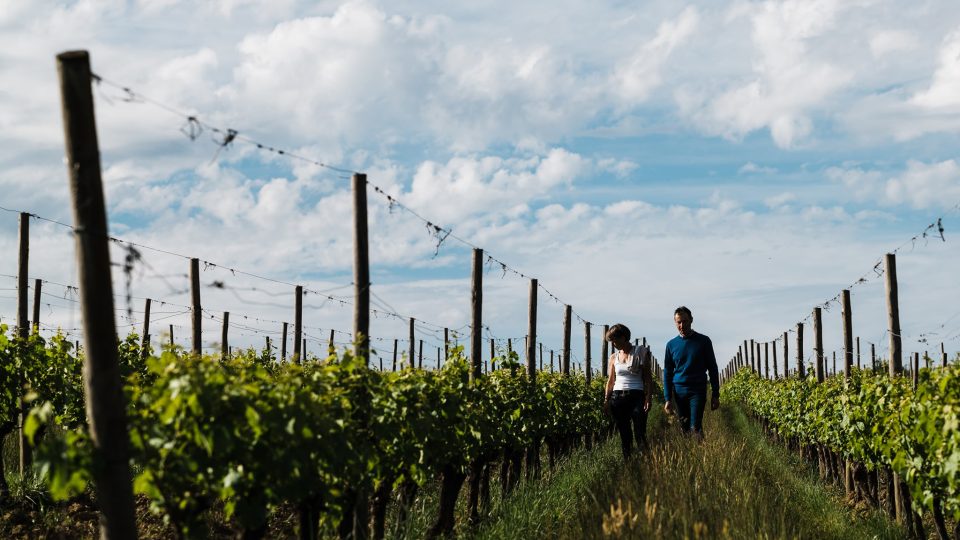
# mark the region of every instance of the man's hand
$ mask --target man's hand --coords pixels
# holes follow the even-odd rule
[[[672,405],[672,401],[667,401],[664,406],[664,409],[665,413],[670,414],[672,413],[673,409]]]
[[[717,410],[720,406],[720,401],[718,396],[713,396],[711,402],[711,410]]]

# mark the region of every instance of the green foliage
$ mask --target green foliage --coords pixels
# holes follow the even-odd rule
[[[942,500],[946,511],[960,520],[960,382],[960,367],[952,365],[945,369],[921,369],[917,390],[906,378],[875,374],[864,370],[854,370],[849,380],[834,376],[818,384],[814,378],[770,380],[760,378],[748,370],[741,371],[722,388],[726,398],[740,401],[756,414],[768,420],[781,435],[795,438],[805,444],[822,444],[850,459],[863,463],[869,468],[889,467],[905,479],[917,504],[931,510],[935,498]]]
[[[203,535],[204,513],[217,504],[242,529],[259,529],[278,505],[307,503],[322,510],[325,523],[334,524],[340,519],[347,488],[365,490],[409,480],[423,484],[451,465],[465,470],[472,461],[508,448],[521,448],[533,441],[594,431],[603,425],[601,380],[587,385],[584,377],[542,373],[531,382],[514,353],[500,360],[499,369],[470,384],[468,363],[460,346],[454,349],[440,371],[405,369],[397,373],[369,370],[365,361],[346,352],[297,364],[276,362],[268,351],[246,350],[228,357],[191,355],[178,348],[166,348],[156,357],[141,349],[138,337],[132,334],[118,344],[120,371],[124,378],[135,492],[149,498],[152,507],[185,536]],[[26,376],[7,387],[13,407],[26,388],[35,405],[27,422],[31,438],[52,424],[61,428],[38,441],[37,464],[55,499],[70,498],[85,489],[97,460],[85,425],[80,359],[62,337],[45,342],[37,337],[24,344],[18,365]],[[19,345],[0,331],[0,356]]]

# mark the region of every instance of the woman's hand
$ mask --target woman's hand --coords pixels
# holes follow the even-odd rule
[[[603,406],[604,413],[609,416],[611,414],[610,409],[610,405],[609,400],[605,400]]]
[[[648,393],[645,397],[644,404],[644,413],[649,412],[649,411],[651,407],[651,398],[649,394]]]

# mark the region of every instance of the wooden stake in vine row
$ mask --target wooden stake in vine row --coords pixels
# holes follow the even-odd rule
[[[586,381],[588,385],[591,381],[592,376],[591,369],[591,323],[584,321],[585,335],[585,347],[584,366]]]
[[[799,322],[796,329],[797,337],[796,349],[797,353],[797,363],[798,377],[802,379],[805,378],[805,367],[803,359],[803,330],[804,326],[802,322]]]
[[[222,337],[221,340],[221,356],[224,358],[228,358],[230,349],[229,350],[228,340],[229,318],[230,313],[225,311],[223,314]]]
[[[608,377],[608,365],[609,349],[608,342],[606,337],[609,330],[609,325],[603,325],[603,332],[601,338],[601,370],[600,377]]]
[[[293,348],[293,359],[294,363],[301,363],[301,360],[306,358],[305,345],[305,341],[303,338],[303,287],[298,284],[295,288],[295,303]]]
[[[146,356],[149,345],[150,323],[151,299],[147,298],[144,305],[144,319],[141,340],[141,348],[142,354],[145,358]]]
[[[564,305],[563,330],[563,349],[561,353],[562,355],[562,368],[561,370],[564,375],[570,375],[570,360],[571,328],[572,307],[569,305]]]
[[[202,333],[202,312],[200,298],[199,267],[199,259],[193,257],[190,261],[190,266],[192,325],[192,353],[197,356],[202,355],[202,343],[201,339]]]
[[[39,333],[40,325],[40,312],[41,296],[42,280],[38,278],[39,279],[35,279],[33,309],[33,315],[31,323],[34,332]]]
[[[86,409],[92,448],[98,467],[93,467],[93,480],[98,506],[102,515],[100,522],[100,538],[107,540],[133,539],[137,537],[128,447],[129,441],[116,347],[117,339],[115,324],[106,212],[100,171],[99,152],[94,117],[89,58],[86,50],[61,53],[57,58],[61,93],[67,160],[75,225],[81,310],[84,324],[84,385]]]
[[[411,369],[416,369],[415,358],[415,319],[411,317],[409,320],[409,340],[408,363]]]
[[[896,273],[896,261],[895,254],[886,254],[884,259],[885,265],[885,280],[889,323],[888,327],[890,352],[889,367],[889,373],[890,377],[902,375],[903,369],[898,299],[898,289]]]
[[[17,313],[17,335],[24,343],[20,346],[25,346],[25,342],[29,337],[30,330],[27,318],[28,314],[28,271],[29,249],[29,226],[30,214],[21,212],[19,220],[19,239]],[[26,405],[22,398],[18,398],[18,411],[17,415],[18,429],[19,469],[21,477],[26,477],[31,465],[31,455],[30,448],[23,429],[26,416]]]
[[[367,178],[365,174],[355,173],[351,179],[354,207],[354,273],[355,293],[354,326],[355,356],[363,358],[369,366],[370,345],[369,326],[370,307],[370,289],[368,239],[367,196]]]
[[[532,380],[536,380],[536,348],[535,350],[537,335],[537,299],[538,283],[537,279],[531,279],[529,286],[528,317],[528,331],[526,347],[527,376]]]
[[[483,250],[475,247],[472,253],[471,286],[471,367],[470,374],[471,380],[475,380],[481,376],[482,334],[482,278]]]
[[[821,312],[821,307],[816,307],[813,311],[814,352],[815,356],[815,375],[818,382],[824,382],[824,377],[823,339],[822,335]]]
[[[783,332],[783,374],[784,378],[789,378],[788,353],[789,353],[788,338],[788,332]]]
[[[397,371],[398,344],[399,339],[394,339],[393,344],[392,368],[392,371]]]

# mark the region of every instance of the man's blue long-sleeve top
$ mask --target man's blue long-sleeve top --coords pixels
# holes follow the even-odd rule
[[[709,374],[709,380],[714,396],[719,396],[719,380],[717,363],[711,341],[708,336],[693,332],[688,337],[677,336],[667,343],[664,359],[663,381],[665,401],[671,400],[672,385],[679,385],[688,387],[701,385],[705,387]]]

